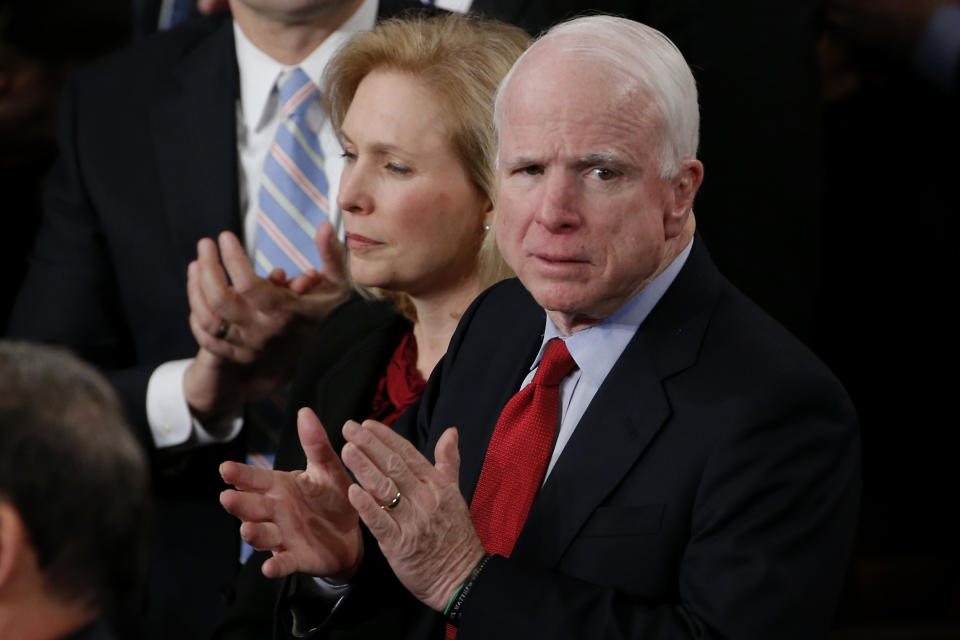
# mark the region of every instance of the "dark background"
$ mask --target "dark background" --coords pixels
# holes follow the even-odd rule
[[[953,306],[956,269],[953,256],[958,214],[958,96],[925,83],[910,64],[909,48],[860,39],[833,24],[823,6],[805,27],[784,7],[796,5],[800,18],[812,3],[748,3],[750,14],[700,6],[701,16],[679,3],[608,2],[549,2],[551,17],[595,8],[619,12],[662,29],[678,43],[694,69],[701,93],[705,183],[696,207],[699,228],[722,271],[823,357],[851,393],[861,419],[864,483],[858,542],[833,638],[960,638],[960,528],[954,514],[957,489],[952,442],[958,423],[953,411],[958,351]],[[95,3],[57,0],[0,0],[0,214],[5,242],[0,255],[0,335],[25,270],[34,232],[40,220],[42,181],[56,153],[53,125],[60,88],[71,71],[150,32],[153,8],[147,0],[99,0]],[[536,31],[545,25],[543,2],[487,6],[484,11]],[[776,64],[776,76],[765,75],[757,59]]]

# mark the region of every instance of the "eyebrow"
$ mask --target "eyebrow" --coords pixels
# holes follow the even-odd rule
[[[395,145],[384,143],[374,143],[371,147],[372,152],[379,155],[397,153],[403,153],[403,149]],[[339,132],[339,137],[342,142],[347,142],[354,145],[354,142],[346,132],[341,129]]]
[[[599,165],[621,165],[622,161],[618,153],[606,151],[608,152],[598,152],[579,157],[574,164],[577,168],[584,168]]]
[[[511,158],[505,159],[503,164],[507,166],[513,167],[533,165],[541,164],[541,161],[528,156],[518,156]]]

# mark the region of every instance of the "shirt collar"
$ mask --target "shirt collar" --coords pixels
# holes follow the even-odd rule
[[[531,371],[538,366],[548,341],[553,338],[558,337],[564,340],[570,354],[581,370],[581,375],[594,383],[596,388],[600,386],[640,326],[671,285],[687,260],[693,245],[693,238],[687,245],[662,272],[625,303],[620,309],[599,323],[569,336],[563,336],[550,317],[546,315],[543,341],[539,351],[530,368]]]
[[[259,130],[270,120],[277,106],[271,98],[276,80],[281,72],[290,67],[275,60],[254,45],[234,21],[233,25],[240,80],[240,105],[244,122],[248,130]],[[379,0],[365,0],[353,15],[298,65],[318,87],[325,67],[336,51],[356,32],[371,29],[375,24]]]

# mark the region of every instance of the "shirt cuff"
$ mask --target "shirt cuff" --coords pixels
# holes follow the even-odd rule
[[[155,369],[148,382],[146,402],[148,423],[156,446],[161,449],[188,444],[198,445],[231,441],[236,437],[243,425],[242,415],[231,416],[209,431],[192,416],[183,389],[184,375],[194,359],[183,359],[164,363]],[[212,433],[223,434],[217,437]]]
[[[954,92],[960,61],[960,3],[951,3],[941,7],[935,12],[922,33],[913,58],[914,66],[918,73],[928,81],[947,93]]]
[[[321,577],[311,576],[320,593],[327,597],[339,597],[348,594],[351,589],[351,585],[349,583],[343,584],[335,584],[328,581]]]

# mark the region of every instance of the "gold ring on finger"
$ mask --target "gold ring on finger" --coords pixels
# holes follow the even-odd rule
[[[400,491],[397,491],[396,495],[390,503],[385,505],[380,505],[380,508],[387,511],[393,510],[399,503],[401,499],[401,495]]]

